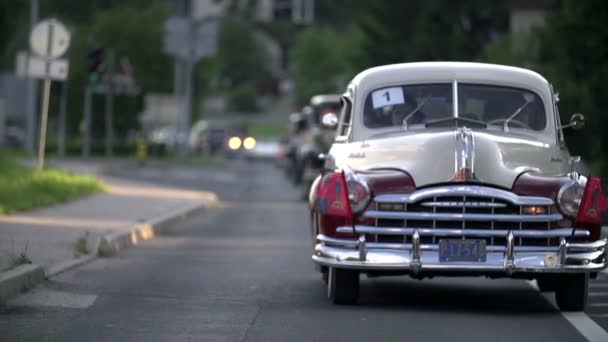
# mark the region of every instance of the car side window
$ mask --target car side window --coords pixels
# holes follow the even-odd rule
[[[337,131],[337,137],[336,135],[337,140],[345,140],[348,136],[350,132],[352,115],[351,116],[352,109],[352,105],[349,99],[345,97],[342,98],[342,103],[339,123]]]

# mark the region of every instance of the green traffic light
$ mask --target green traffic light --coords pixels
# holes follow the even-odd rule
[[[99,80],[99,75],[96,73],[92,73],[89,75],[89,79],[90,83],[97,83]]]

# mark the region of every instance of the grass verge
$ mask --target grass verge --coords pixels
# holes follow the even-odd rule
[[[0,214],[6,214],[54,204],[67,201],[103,190],[103,185],[98,181],[90,177],[77,175],[57,169],[45,169],[39,173],[33,169],[19,165],[12,156],[0,150]]]

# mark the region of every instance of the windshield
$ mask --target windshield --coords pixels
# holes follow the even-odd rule
[[[399,127],[405,130],[412,129],[420,129],[441,124],[449,125],[458,124],[458,122],[471,123],[477,122],[488,129],[498,129],[502,130],[517,129],[540,131],[546,127],[546,116],[542,100],[533,92],[522,89],[501,86],[477,84],[457,84],[458,100],[458,117],[466,120],[447,120],[454,117],[453,86],[450,82],[442,84],[422,84],[387,87],[378,89],[370,93],[365,101],[364,116],[364,125],[369,128],[378,128]]]

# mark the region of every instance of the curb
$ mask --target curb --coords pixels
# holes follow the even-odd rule
[[[172,213],[157,218],[145,223],[135,225],[130,231],[114,233],[102,237],[97,252],[99,256],[111,256],[116,254],[120,251],[138,245],[143,241],[151,239],[155,236],[167,231],[170,226],[191,216],[196,213],[205,209],[206,203],[199,203],[188,207],[177,210]]]
[[[46,278],[50,278],[64,272],[77,267],[85,264],[93,260],[98,256],[94,254],[98,251],[101,242],[101,238],[97,238],[95,242],[94,247],[92,250],[93,254],[84,255],[77,258],[53,264],[48,267],[44,270],[44,274]]]
[[[20,266],[12,270],[0,273],[0,305],[4,305],[8,300],[40,283],[46,279],[90,262],[101,256],[111,256],[116,254],[120,251],[138,245],[143,241],[151,239],[155,236],[167,231],[173,225],[207,208],[207,202],[202,202],[175,211],[169,214],[161,216],[144,223],[134,225],[130,231],[110,234],[97,239],[91,254],[52,265],[45,269],[38,265],[32,264]]]
[[[44,271],[40,266],[32,264],[20,266],[12,270],[6,272],[0,273],[0,305],[4,305],[8,300],[22,292],[23,292],[33,287],[45,279]]]

